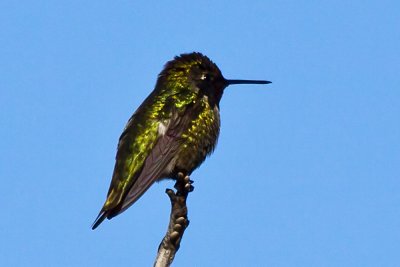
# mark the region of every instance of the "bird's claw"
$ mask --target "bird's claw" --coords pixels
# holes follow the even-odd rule
[[[178,181],[181,180],[183,185],[184,183],[184,188],[181,189],[183,189],[187,192],[191,192],[195,189],[194,188],[192,184],[195,182],[189,178],[191,177],[187,175],[185,175],[181,172],[179,172],[178,175]],[[178,191],[180,188],[177,188],[177,184],[176,183],[175,187]]]

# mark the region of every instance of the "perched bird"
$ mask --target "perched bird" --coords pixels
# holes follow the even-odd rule
[[[159,75],[155,88],[139,107],[129,120],[119,140],[114,170],[106,201],[92,227],[93,230],[106,218],[110,219],[126,210],[155,182],[164,178],[176,179],[179,172],[189,176],[205,159],[214,150],[219,134],[220,126],[219,103],[225,88],[230,85],[239,84],[268,84],[270,81],[250,80],[226,80],[217,66],[207,57],[199,53],[195,52],[178,56],[167,63]]]

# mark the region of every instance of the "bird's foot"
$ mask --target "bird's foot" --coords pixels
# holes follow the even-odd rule
[[[194,189],[193,185],[194,181],[192,181],[188,175],[184,175],[181,171],[180,173],[179,171],[177,179],[177,183],[175,185],[175,189],[177,189],[179,191],[184,191],[188,193],[193,191]],[[183,184],[183,188],[182,186]]]

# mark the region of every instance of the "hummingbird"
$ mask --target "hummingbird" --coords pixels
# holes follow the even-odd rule
[[[243,84],[268,84],[272,82],[263,80],[247,80],[225,79],[217,65],[206,56],[198,52],[183,54],[166,63],[158,78],[154,89],[129,119],[119,139],[116,156],[116,160],[111,182],[105,202],[98,216],[92,226],[93,231],[105,218],[110,219],[122,213],[138,200],[149,188],[155,182],[166,178],[177,179],[179,172],[189,176],[215,149],[220,130],[220,117],[219,104],[225,89],[230,85]]]

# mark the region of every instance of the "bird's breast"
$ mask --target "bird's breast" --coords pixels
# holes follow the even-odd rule
[[[175,163],[175,170],[181,171],[184,170],[189,174],[201,164],[209,154],[211,154],[216,145],[219,134],[220,124],[220,118],[218,106],[211,107],[206,98],[204,100],[199,103],[198,111],[193,114],[188,127],[182,134],[181,138],[182,142],[181,149],[174,159]]]

